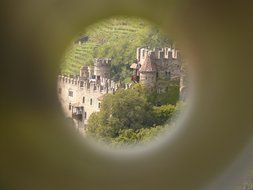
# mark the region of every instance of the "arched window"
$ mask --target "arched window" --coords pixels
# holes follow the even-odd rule
[[[90,100],[90,105],[92,105],[92,97]]]

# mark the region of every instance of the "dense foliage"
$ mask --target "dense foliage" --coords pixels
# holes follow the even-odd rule
[[[136,144],[143,143],[147,142],[156,137],[159,133],[165,129],[166,122],[171,121],[172,117],[177,109],[176,104],[164,104],[160,106],[156,104],[158,97],[153,95],[158,92],[151,91],[138,84],[126,90],[122,89],[118,90],[115,94],[109,94],[105,95],[102,103],[100,112],[93,113],[89,118],[87,128],[87,134],[101,141],[108,142],[106,143],[119,145],[124,144]],[[175,88],[170,87],[167,91],[175,91]],[[165,92],[160,93],[161,95],[166,94],[168,95],[166,90]],[[170,94],[174,95],[178,93],[171,92]],[[176,97],[171,97],[167,98],[175,99]],[[153,98],[149,99],[151,95]]]
[[[156,26],[142,19],[121,17],[116,17],[99,22],[91,26],[84,31],[85,32],[79,36],[88,36],[87,41],[80,43],[73,43],[72,45],[68,50],[64,58],[63,63],[61,67],[61,72],[64,74],[78,74],[80,67],[85,64],[89,65],[93,64],[93,58],[112,58],[112,69],[111,67],[112,79],[115,81],[123,81],[128,82],[130,78],[131,74],[129,67],[136,59],[136,48],[141,47],[147,46],[151,48],[156,48],[168,46],[172,43],[170,40],[162,34],[161,30]]]

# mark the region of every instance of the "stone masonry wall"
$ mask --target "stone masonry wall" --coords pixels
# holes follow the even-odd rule
[[[100,109],[101,100],[104,95],[108,93],[112,93],[118,89],[119,85],[108,79],[101,79],[105,81],[104,85],[99,84],[98,81],[89,80],[84,80],[77,76],[70,76],[58,75],[58,94],[64,113],[67,117],[72,118],[72,114],[75,108],[83,107],[82,119],[81,123],[79,120],[78,127],[83,128],[91,114],[94,112],[98,112]]]

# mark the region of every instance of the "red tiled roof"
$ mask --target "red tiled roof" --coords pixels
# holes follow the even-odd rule
[[[135,69],[137,69],[137,65],[138,64],[134,63],[130,66],[130,68]]]

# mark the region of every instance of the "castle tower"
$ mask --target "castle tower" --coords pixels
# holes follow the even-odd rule
[[[149,88],[154,87],[156,83],[156,79],[157,71],[156,64],[154,62],[154,55],[149,53],[150,54],[146,54],[145,60],[143,62],[140,69],[139,68],[140,76],[140,83],[144,85]]]
[[[138,49],[139,53],[139,57],[138,55],[139,59],[137,60],[140,64],[144,64],[142,63],[144,62],[146,57],[149,53],[149,50],[146,48],[141,48],[139,51]]]
[[[104,79],[109,79],[110,77],[110,73],[111,59],[105,58],[101,58],[103,59],[95,59],[94,62],[94,75],[95,75],[97,80],[99,80],[103,78]]]
[[[80,68],[80,77],[86,80],[90,77],[89,76],[88,66],[84,65],[84,66]]]
[[[88,66],[88,71],[90,80],[92,77],[93,79],[94,73],[94,66]]]

